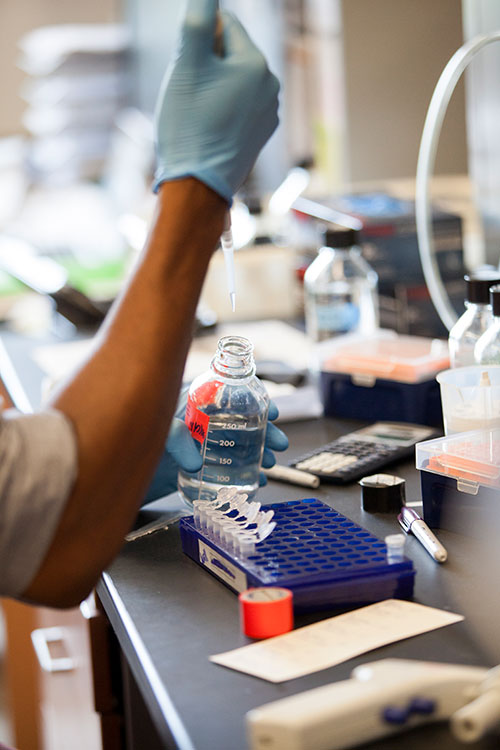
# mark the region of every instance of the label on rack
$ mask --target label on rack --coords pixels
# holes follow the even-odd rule
[[[241,592],[245,591],[248,587],[246,575],[237,567],[201,540],[199,540],[199,562],[226,583],[234,590]]]
[[[185,422],[190,432],[191,436],[201,444],[204,442],[208,430],[209,420],[209,416],[196,407],[192,400],[188,397],[185,416]]]

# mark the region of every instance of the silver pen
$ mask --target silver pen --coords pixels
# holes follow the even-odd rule
[[[436,561],[442,563],[446,561],[447,557],[447,552],[445,548],[434,535],[427,525],[412,508],[403,506],[398,516],[398,520],[403,530],[407,533],[412,533]]]

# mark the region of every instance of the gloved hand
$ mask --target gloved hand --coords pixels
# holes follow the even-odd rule
[[[226,13],[220,13],[223,25],[222,56],[215,52],[215,35],[217,11],[217,0],[186,0],[186,10],[176,54],[166,73],[156,106],[155,123],[157,162],[154,185],[155,193],[162,182],[189,176],[199,179],[232,204],[232,197],[248,175],[261,149],[278,125],[278,81],[268,68],[265,60],[237,19]]]
[[[146,504],[175,491],[177,487],[177,476],[179,468],[192,472],[200,471],[202,464],[202,460],[200,452],[195,443],[183,418],[186,402],[186,391],[179,398],[179,405],[169,433],[166,445],[166,449],[161,458],[152,481],[142,504]],[[271,401],[269,410],[262,464],[263,468],[269,468],[276,463],[273,451],[285,451],[288,447],[288,437],[271,422],[278,417],[278,410],[275,404]],[[260,478],[261,487],[268,482],[265,476],[261,471]]]

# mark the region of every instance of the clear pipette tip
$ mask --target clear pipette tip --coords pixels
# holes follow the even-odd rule
[[[231,302],[232,312],[235,312],[236,297],[235,288],[234,261],[234,246],[231,225],[231,218],[230,213],[228,210],[226,217],[223,231],[221,237],[221,244],[224,255],[225,261],[227,281],[230,300]]]

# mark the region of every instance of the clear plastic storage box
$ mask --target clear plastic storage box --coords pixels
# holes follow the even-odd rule
[[[475,521],[489,516],[496,526],[500,521],[500,427],[495,429],[464,432],[422,442],[416,445],[416,465],[421,473],[423,508],[424,519],[429,526],[445,528],[460,531],[470,530]]]
[[[435,377],[437,373],[450,367],[447,342],[440,339],[401,335],[391,331],[382,330],[372,336],[347,336],[322,343],[318,350],[321,374],[319,379],[325,415],[366,420],[383,420],[403,421],[434,426],[442,425],[442,415],[440,389]]]

